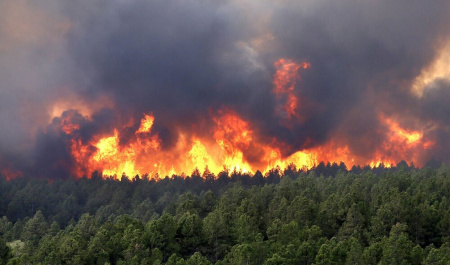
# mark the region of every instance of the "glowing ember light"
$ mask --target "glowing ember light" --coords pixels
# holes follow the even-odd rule
[[[251,123],[243,119],[234,111],[227,109],[223,109],[211,118],[215,124],[211,130],[213,139],[204,139],[194,135],[190,138],[180,131],[178,137],[178,141],[172,150],[161,150],[161,141],[157,134],[149,135],[155,118],[153,115],[145,114],[141,121],[140,127],[131,138],[121,145],[119,129],[114,130],[113,136],[104,137],[84,145],[80,139],[72,139],[72,154],[78,163],[77,172],[80,176],[96,170],[102,171],[104,175],[115,175],[119,178],[124,174],[131,177],[135,175],[147,173],[154,177],[160,177],[206,169],[216,174],[223,170],[251,173],[258,169],[268,172],[275,167],[286,168],[293,163],[299,168],[309,169],[313,168],[323,161],[334,163],[344,162],[348,166],[356,164],[388,167],[405,156],[415,161],[415,148],[425,148],[433,143],[429,141],[422,141],[423,135],[419,132],[405,129],[392,119],[380,115],[380,121],[387,126],[386,138],[390,140],[385,143],[369,158],[357,157],[352,154],[350,148],[345,144],[339,144],[338,139],[331,139],[321,145],[306,149],[297,151],[286,157],[282,157],[281,145],[276,142],[266,142],[258,137],[258,132],[252,129]],[[251,164],[245,154],[257,151],[261,153],[261,157]]]
[[[290,164],[294,164],[301,168],[310,169],[315,167],[321,162],[325,162],[325,161],[337,163],[343,162],[347,164],[352,164],[352,160],[355,159],[351,157],[348,146],[340,147],[331,141],[323,145],[314,148],[298,151],[294,153],[288,157],[283,159],[280,154],[280,150],[274,149],[271,150],[272,157],[269,159],[272,160],[266,170],[267,171],[275,166],[279,166],[282,168],[287,168]]]
[[[252,138],[252,132],[248,123],[242,120],[236,113],[228,112],[229,113],[224,113],[221,117],[213,119],[216,124],[216,127],[214,131],[214,137],[219,144],[222,148],[226,149],[231,146],[239,145],[244,146],[248,146]]]
[[[141,120],[141,124],[139,129],[138,129],[137,133],[145,133],[150,132],[153,125],[154,120],[154,116],[148,114],[144,114],[144,118]]]
[[[91,117],[93,113],[98,111],[103,108],[112,108],[114,105],[112,99],[105,95],[100,96],[95,98],[95,102],[86,102],[85,99],[81,99],[79,95],[72,93],[66,92],[69,94],[65,94],[65,98],[59,99],[55,102],[47,107],[47,109],[49,116],[49,123],[54,118],[58,117],[62,115],[64,111],[71,110],[75,110],[83,116],[86,117]],[[66,87],[61,89],[65,92]]]
[[[102,139],[94,146],[98,148],[98,150],[96,154],[95,154],[93,158],[97,161],[101,160],[105,157],[111,157],[117,154],[118,150],[118,132],[116,129],[114,132],[114,136]]]
[[[66,117],[62,120],[61,125],[61,129],[65,134],[69,135],[73,134],[73,132],[80,129],[80,128],[79,124],[73,124],[71,121],[70,117]]]
[[[386,126],[388,131],[384,132],[386,139],[373,156],[375,158],[368,164],[372,167],[379,166],[382,164],[386,167],[389,167],[397,162],[401,160],[418,161],[421,151],[428,148],[434,144],[431,140],[424,140],[423,133],[418,131],[402,128],[399,123],[381,113],[379,116],[380,123]]]
[[[136,125],[131,121],[115,129],[113,134],[105,137],[95,136],[85,144],[77,133],[80,127],[68,116],[61,121],[61,131],[72,136],[70,144],[75,163],[74,173],[78,176],[88,175],[95,170],[101,171],[105,175],[115,175],[119,178],[124,174],[129,177],[145,174],[157,178],[208,169],[212,174],[217,174],[221,171],[251,173],[258,169],[265,173],[276,167],[285,168],[292,164],[304,169],[311,169],[323,162],[337,163],[344,162],[347,166],[358,165],[382,166],[387,167],[403,159],[410,161],[419,161],[416,150],[430,148],[434,144],[430,139],[425,140],[422,132],[403,128],[393,119],[380,114],[379,121],[387,129],[379,132],[380,139],[386,139],[366,156],[352,154],[351,145],[338,137],[339,134],[332,135],[328,140],[318,145],[311,144],[307,149],[294,150],[291,154],[285,155],[282,149],[288,143],[283,143],[274,138],[268,141],[250,121],[246,120],[233,110],[224,107],[214,113],[210,113],[212,122],[210,133],[202,136],[180,129],[174,131],[176,142],[169,148],[163,148],[163,143],[157,132],[152,131],[156,117],[152,113],[143,114],[138,129],[133,133],[128,132]],[[294,92],[296,83],[300,78],[298,70],[310,68],[310,64],[306,62],[298,63],[288,59],[281,59],[275,62],[276,72],[273,77],[273,92],[282,104],[280,113],[289,118],[301,118],[299,114],[299,100]]]
[[[252,141],[252,136],[253,132],[250,128],[249,123],[243,120],[235,113],[231,111],[226,110],[221,113],[222,115],[213,119],[216,124],[213,135],[217,143],[225,152],[224,158],[222,160],[222,164],[226,166],[229,170],[234,171],[251,172],[251,167],[244,159],[243,151],[247,149]]]
[[[395,162],[392,162],[388,163],[385,161],[373,161],[369,163],[369,165],[371,168],[380,167],[382,165],[386,168],[391,168],[394,163],[395,165]]]
[[[380,118],[383,122],[389,126],[390,131],[392,135],[402,141],[406,141],[407,144],[411,144],[418,143],[421,139],[423,134],[417,131],[411,131],[401,128],[399,124],[395,122],[391,119],[380,116]]]
[[[9,168],[5,168],[1,170],[1,174],[5,176],[7,181],[23,176],[23,173],[19,171],[14,170]]]
[[[103,173],[107,175],[119,175],[123,173],[129,176],[140,174],[139,170],[135,169],[135,164],[136,154],[133,149],[125,148],[119,151],[119,143],[118,132],[116,129],[113,136],[101,139],[95,146],[97,148],[97,152],[92,156],[93,160],[102,164],[103,164]]]
[[[299,69],[306,69],[310,68],[310,63],[307,62],[297,63],[289,59],[280,59],[274,63],[276,69],[277,69],[273,77],[273,85],[274,83],[273,93],[277,96],[278,100],[283,101],[282,107],[278,111],[283,115],[284,112],[288,117],[289,119],[293,117],[301,118],[297,112],[299,105],[299,98],[295,95],[294,90],[296,83],[300,78],[299,73],[298,74]]]
[[[202,169],[206,168],[208,165],[208,167],[216,169],[217,167],[214,160],[213,159],[209,154],[204,146],[199,139],[194,139],[192,148],[190,149],[189,153],[189,157],[193,163],[194,168]]]
[[[435,59],[430,65],[423,69],[422,69],[421,73],[417,76],[412,84],[411,90],[417,97],[421,97],[426,89],[432,89],[433,83],[439,80],[450,80],[450,40],[444,45],[443,45],[437,54]]]

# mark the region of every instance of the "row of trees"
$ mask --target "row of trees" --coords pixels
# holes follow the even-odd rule
[[[12,264],[449,264],[450,256],[450,168],[445,165],[437,169],[426,168],[420,169],[402,165],[376,174],[371,169],[356,173],[340,169],[333,175],[318,174],[319,170],[304,172],[291,168],[283,172],[283,178],[275,171],[264,177],[251,178],[241,174],[223,178],[200,177],[167,179],[157,182],[146,179],[123,180],[103,179],[97,176],[87,179],[48,182],[42,181],[29,181],[24,184],[22,180],[0,181],[2,202],[16,196],[7,188],[16,187],[16,193],[25,194],[40,189],[41,201],[33,206],[33,215],[15,219],[5,215],[0,220],[0,262]],[[5,213],[20,213],[21,209],[14,209],[11,199]],[[62,201],[47,201],[45,198],[58,197],[61,192]],[[58,207],[62,215],[54,214],[50,207]],[[67,203],[67,197],[72,197],[72,203]]]
[[[377,175],[390,172],[396,172],[400,167],[408,171],[415,169],[403,162],[392,168],[387,168],[383,166],[373,169],[369,167],[360,168],[355,166],[349,171],[344,164],[327,164],[321,163],[312,170],[298,170],[293,164],[283,170],[276,168],[267,173],[263,176],[259,171],[254,174],[244,174],[240,172],[229,172],[225,170],[221,172],[216,176],[207,169],[201,174],[197,169],[189,176],[177,176],[167,177],[158,181],[147,176],[136,176],[131,179],[124,177],[119,181],[112,177],[105,177],[95,171],[90,178],[82,178],[77,180],[70,178],[52,176],[52,181],[30,177],[19,178],[8,181],[0,174],[0,216],[6,216],[13,222],[30,218],[40,209],[49,220],[56,221],[62,226],[66,226],[71,219],[78,220],[83,213],[98,214],[108,217],[110,213],[132,215],[141,219],[141,210],[151,207],[159,216],[173,202],[174,197],[189,191],[197,195],[209,190],[218,196],[226,190],[234,183],[240,182],[244,187],[261,186],[267,184],[278,184],[282,176],[289,176],[295,179],[301,172],[306,174],[313,172],[318,176],[336,176],[337,172],[361,174],[365,172],[371,172]]]

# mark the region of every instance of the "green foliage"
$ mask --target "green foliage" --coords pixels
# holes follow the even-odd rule
[[[7,264],[10,259],[12,258],[12,253],[10,248],[2,238],[0,238],[0,265],[2,265]]]
[[[188,265],[211,265],[211,263],[206,257],[202,256],[202,254],[198,252],[196,252],[188,259],[187,259],[185,264]]]
[[[47,233],[48,226],[46,221],[41,211],[38,211],[25,225],[23,229],[22,236],[22,240],[26,243],[26,247],[29,253],[32,253],[35,247],[37,247],[41,238]]]
[[[209,172],[184,179],[177,177],[156,181],[137,177],[132,180],[103,179],[97,176],[75,180],[56,180],[51,184],[45,181],[19,179],[0,181],[1,189],[8,192],[2,195],[0,214],[0,264],[133,264],[168,264],[175,265],[198,264],[425,264],[450,264],[450,168],[445,165],[436,170],[428,168],[416,169],[403,163],[400,167],[369,169],[355,168],[349,171],[342,165],[321,164],[313,171],[299,171],[292,165],[284,171],[285,176],[280,177],[281,169],[274,169],[264,177],[258,172],[254,177],[236,172],[222,172],[217,179]]]

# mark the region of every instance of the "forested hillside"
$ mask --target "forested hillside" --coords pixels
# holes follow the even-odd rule
[[[242,264],[450,264],[450,167],[445,165],[418,169],[403,162],[392,168],[353,168],[348,171],[344,165],[321,164],[313,170],[303,171],[292,166],[285,170],[275,169],[263,176],[259,171],[253,175],[225,171],[215,176],[208,171],[192,173],[190,177],[173,177],[155,181],[146,177],[124,178],[104,178],[95,172],[91,178],[52,181],[21,178],[10,180],[0,177],[0,264]]]

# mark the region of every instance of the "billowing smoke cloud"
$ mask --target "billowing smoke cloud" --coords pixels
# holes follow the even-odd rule
[[[394,118],[404,128],[423,131],[425,139],[439,143],[423,152],[417,162],[421,163],[433,157],[450,163],[448,140],[449,132],[449,75],[429,84],[419,96],[411,90],[419,75],[436,60],[440,50],[449,39],[449,1],[334,1],[330,0],[282,1],[202,1],[198,0],[176,1],[52,1],[8,0],[0,3],[0,167],[51,178],[68,177],[76,166],[70,152],[70,137],[62,132],[62,121],[69,119],[79,125],[76,132],[78,138],[87,143],[94,135],[108,135],[116,128],[122,128],[121,143],[138,128],[143,113],[151,113],[156,117],[153,129],[160,137],[163,150],[169,150],[177,144],[180,130],[203,137],[211,137],[212,116],[225,108],[232,110],[251,123],[261,140],[278,143],[284,156],[306,148],[314,148],[333,139],[347,145],[351,153],[369,159],[378,148],[386,142],[386,124],[380,121],[380,115]],[[281,58],[288,58],[296,62],[310,62],[311,68],[302,71],[293,92],[299,99],[299,119],[286,118],[279,114],[279,103],[273,93],[274,62]],[[264,154],[256,149],[247,159],[251,161],[259,161]]]

